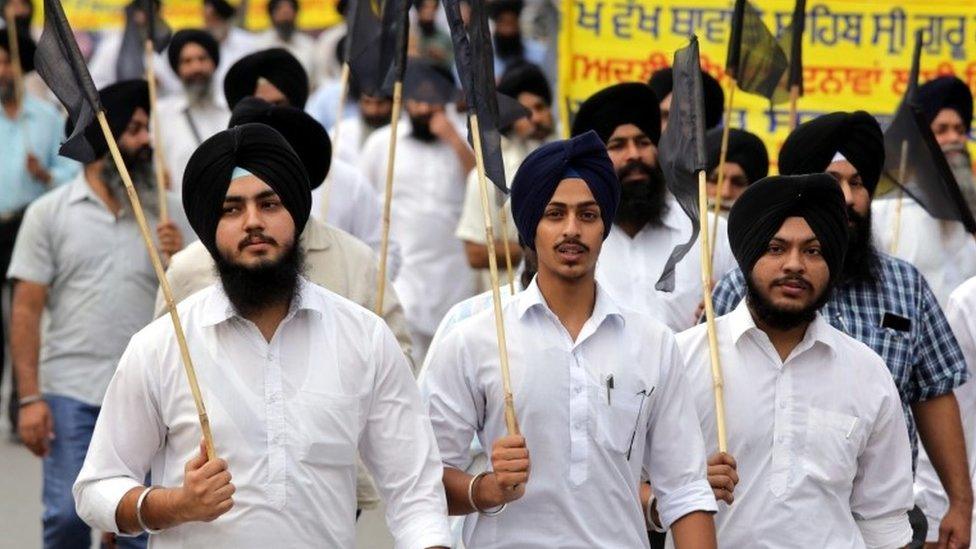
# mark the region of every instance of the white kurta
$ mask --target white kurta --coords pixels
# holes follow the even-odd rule
[[[497,517],[471,514],[465,518],[464,541],[467,547],[488,548],[632,548],[649,547],[638,490],[643,469],[652,477],[662,523],[666,526],[693,511],[715,511],[715,500],[705,478],[705,457],[702,439],[683,372],[684,366],[669,329],[647,316],[620,307],[598,285],[595,308],[574,342],[549,307],[534,280],[526,290],[505,301],[503,308],[516,413],[533,463],[525,495]],[[464,469],[470,461],[469,447],[475,435],[485,449],[506,433],[493,311],[484,311],[456,324],[430,352],[431,358],[420,382],[445,466]]]
[[[960,222],[941,220],[931,217],[919,204],[908,196],[902,200],[898,249],[892,252],[898,199],[884,199],[872,201],[871,207],[873,236],[879,251],[893,255],[912,264],[921,272],[944,309],[953,290],[968,279],[976,275],[976,239],[966,231]]]
[[[227,462],[236,490],[233,509],[212,522],[186,523],[151,537],[152,547],[355,547],[356,449],[374,476],[387,505],[387,520],[398,548],[417,548],[450,543],[438,450],[410,370],[392,334],[378,317],[341,297],[303,280],[296,300],[269,344],[254,324],[236,315],[220,285],[214,285],[184,300],[179,307],[208,412],[218,455]],[[160,318],[133,337],[106,395],[84,465],[73,490],[79,515],[96,529],[116,531],[115,509],[125,492],[141,485],[150,468],[154,484],[171,487],[183,484],[185,463],[199,452],[200,428],[169,318]]]
[[[402,266],[394,284],[413,331],[430,339],[442,317],[452,305],[474,294],[475,275],[468,265],[462,242],[454,236],[461,210],[465,189],[462,165],[453,149],[443,142],[425,143],[410,136],[410,124],[400,125],[394,176],[392,208],[391,235],[399,241],[403,257]],[[375,186],[385,181],[389,129],[376,130],[367,141],[361,156],[360,169]],[[385,193],[385,189],[379,189],[380,197]]]
[[[696,313],[703,296],[702,290],[700,236],[675,268],[675,286],[673,292],[656,291],[655,286],[675,246],[686,243],[691,236],[692,224],[686,215],[669,193],[668,208],[662,227],[645,226],[632,239],[615,224],[608,238],[604,241],[597,267],[597,278],[615,299],[666,324],[677,333],[698,323]],[[717,244],[714,253],[713,280],[717,281],[736,265],[729,246],[725,219],[718,217]],[[716,219],[710,216],[712,223]]]
[[[186,165],[193,153],[202,142],[213,135],[227,128],[231,113],[226,107],[212,100],[202,104],[190,104],[183,92],[160,100],[157,106],[158,113],[156,123],[160,124],[160,134],[163,146],[163,152],[170,178],[170,192],[180,193]]]
[[[346,117],[342,121],[338,140],[335,139],[335,126],[329,129],[329,134],[333,141],[333,146],[339,158],[354,165],[358,165],[361,152],[366,140],[372,132],[366,126],[358,114]],[[400,123],[409,123],[404,120]]]
[[[88,64],[91,76],[97,89],[101,89],[118,81],[116,65],[123,38],[123,30],[108,30],[102,32],[102,37]],[[180,90],[180,82],[170,67],[165,52],[155,55],[153,66],[158,84],[158,92],[160,96],[165,96]]]
[[[312,86],[316,85],[317,81],[312,79],[313,73],[315,53],[315,41],[311,38],[300,31],[296,31],[292,36],[290,41],[286,42],[281,39],[273,28],[270,28],[256,35],[255,39],[259,49],[280,48],[286,49],[290,53],[300,62],[309,77],[309,81]]]
[[[902,547],[912,539],[907,513],[912,507],[911,451],[899,396],[885,362],[866,346],[832,327],[819,314],[790,356],[783,362],[766,334],[757,327],[744,300],[733,312],[716,320],[723,378],[728,451],[736,460],[739,479],[732,506],[720,501],[715,521],[720,548],[814,548],[847,549]],[[677,336],[709,455],[718,452],[712,379],[706,325],[699,325]]]

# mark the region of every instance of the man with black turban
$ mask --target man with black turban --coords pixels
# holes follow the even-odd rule
[[[493,24],[492,36],[494,56],[494,74],[501,75],[512,67],[526,62],[541,66],[546,60],[546,54],[544,46],[537,41],[523,37],[521,22],[521,15],[525,5],[524,0],[487,0],[486,5],[488,15]]]
[[[213,36],[219,45],[219,62],[215,74],[214,83],[217,88],[221,89],[226,74],[230,67],[243,57],[259,49],[256,36],[238,26],[236,19],[237,9],[225,0],[202,0],[202,16],[205,30]]]
[[[715,202],[720,201],[720,210],[723,215],[727,215],[735,200],[754,182],[767,176],[769,165],[768,154],[764,143],[759,137],[748,131],[733,128],[729,130],[726,159],[722,171],[723,183],[719,185],[718,176],[723,128],[714,128],[706,133],[707,185],[709,208],[713,208]]]
[[[159,318],[133,337],[106,395],[86,461],[74,489],[79,512],[92,526],[119,533],[153,532],[155,542],[164,545],[267,547],[353,546],[355,535],[355,478],[357,449],[386,499],[388,524],[398,547],[446,546],[450,540],[435,441],[409,367],[392,333],[377,316],[302,277],[304,254],[298,240],[310,216],[311,196],[305,167],[280,133],[263,124],[250,123],[225,130],[205,141],[190,160],[183,185],[183,201],[193,228],[215,262],[221,280],[180,303],[181,318],[209,415],[217,456],[208,460],[170,320]],[[155,485],[143,486],[149,473]]]
[[[224,95],[229,108],[233,109],[240,100],[249,96],[254,96],[276,105],[285,105],[303,109],[309,94],[309,82],[307,73],[299,61],[289,51],[279,48],[272,48],[247,55],[236,62],[227,72],[223,85]]]
[[[150,322],[157,281],[124,186],[96,121],[84,132],[97,155],[75,179],[44,194],[27,208],[6,276],[14,283],[10,344],[19,392],[19,436],[30,451],[43,459],[43,526],[45,547],[89,547],[91,531],[76,513],[70,488],[80,469],[105,392],[130,337]],[[168,196],[170,221],[159,222],[156,184],[152,172],[148,109],[148,84],[143,80],[116,83],[98,92],[109,126],[135,184],[147,221],[156,231],[155,243],[162,254],[171,256],[182,248],[184,237],[192,236],[176,197]],[[146,541],[120,541],[118,546],[143,547]]]
[[[203,141],[226,127],[230,112],[214,93],[214,75],[220,60],[219,46],[214,38],[204,30],[194,29],[184,29],[175,33],[170,43],[167,54],[171,68],[181,81],[183,89],[158,101],[157,108],[162,146],[170,179],[170,190],[179,193],[185,167],[193,152]]]
[[[751,547],[759,540],[767,547],[903,547],[913,538],[907,512],[913,507],[910,447],[897,391],[880,357],[856,339],[829,324],[821,310],[842,277],[848,239],[844,197],[833,178],[825,174],[769,177],[751,185],[734,204],[728,218],[729,240],[741,272],[746,273],[747,296],[732,311],[716,320],[725,402],[728,453],[719,453],[708,330],[702,324],[677,335],[677,344],[688,366],[685,370],[709,454],[709,479],[720,505],[715,520],[718,537],[726,547]]]
[[[711,513],[717,508],[706,478],[704,449],[682,373],[685,367],[667,327],[614,301],[596,279],[596,265],[620,200],[620,186],[602,140],[592,131],[568,140],[549,143],[530,154],[519,168],[512,186],[512,211],[521,241],[538,256],[538,273],[526,289],[502,304],[516,409],[522,435],[507,435],[493,315],[485,312],[459,322],[432,349],[421,385],[444,465],[444,486],[450,509],[465,516],[465,546],[648,547],[646,516],[651,497],[642,491],[641,474],[646,470],[655,481],[656,509],[664,528],[670,527],[677,548],[716,547]],[[493,461],[488,472],[472,476],[466,473],[469,443],[477,435]]]
[[[702,71],[702,78],[705,107],[705,129],[709,130],[718,127],[723,119],[725,98],[723,89],[717,80],[709,73]],[[667,125],[672,98],[673,82],[673,70],[671,66],[657,71],[651,77],[648,84],[660,101],[659,105],[661,116],[661,131],[663,132]]]
[[[574,121],[572,133],[576,136],[593,129],[605,143],[621,186],[621,201],[598,267],[597,277],[615,299],[668,325],[672,330],[680,331],[694,325],[702,296],[700,238],[676,266],[675,285],[673,292],[656,291],[655,287],[675,246],[684,244],[691,239],[692,223],[667,188],[663,173],[657,163],[657,144],[661,134],[659,102],[653,91],[644,83],[625,83],[609,87],[593,95],[582,104]],[[717,219],[718,227],[713,272],[719,277],[735,265],[730,253],[723,219]]]
[[[849,245],[840,280],[823,309],[823,315],[827,322],[864,343],[883,358],[898,387],[912,448],[914,465],[919,437],[929,456],[938,456],[933,463],[949,494],[950,505],[942,525],[941,539],[969,540],[972,506],[972,491],[958,406],[952,390],[969,379],[964,358],[936,298],[922,274],[911,264],[875,250],[871,237],[872,199],[884,162],[883,136],[877,121],[864,111],[831,113],[801,124],[785,140],[779,156],[779,170],[786,175],[825,172],[833,177],[843,192],[847,206]],[[748,292],[743,273],[737,269],[725,276],[713,292],[716,314],[730,313]]]
[[[936,138],[957,181],[971,211],[976,211],[976,184],[968,142],[973,120],[973,97],[971,89],[956,76],[942,76],[927,82],[919,87],[915,100],[920,107]]]
[[[260,49],[275,48],[281,48],[286,50],[299,60],[307,73],[311,75],[315,60],[315,41],[297,28],[297,21],[300,9],[299,0],[269,0],[267,4],[267,11],[271,27],[256,36]]]

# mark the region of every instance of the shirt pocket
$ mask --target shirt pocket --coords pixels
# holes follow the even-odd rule
[[[857,458],[860,446],[859,441],[863,430],[862,421],[857,416],[816,408],[810,408],[807,422],[806,445],[803,455],[804,467],[807,475],[817,483],[835,486],[850,486],[857,472]]]
[[[297,398],[297,411],[300,421],[296,423],[299,433],[301,462],[313,466],[350,466],[356,463],[359,423],[359,400],[356,396],[299,391]]]
[[[638,440],[638,431],[643,432],[640,421],[646,397],[629,387],[625,388],[618,387],[609,391],[610,395],[608,404],[608,393],[606,385],[591,383],[590,400],[595,419],[593,438],[603,447],[617,454],[626,454],[635,452],[643,443],[643,439]]]

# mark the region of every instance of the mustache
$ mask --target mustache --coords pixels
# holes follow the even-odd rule
[[[618,180],[622,180],[631,175],[636,174],[642,175],[649,179],[651,176],[651,167],[640,161],[634,160],[629,162],[619,169],[617,171]]]
[[[805,289],[812,289],[812,284],[807,279],[800,275],[788,275],[775,279],[772,284],[773,287],[780,286],[790,283],[796,283]]]
[[[238,251],[242,251],[246,246],[254,244],[268,244],[277,247],[278,243],[274,238],[267,236],[259,232],[249,234],[249,235],[241,240],[238,245]]]
[[[552,249],[557,250],[561,247],[567,245],[573,245],[578,246],[587,252],[591,249],[587,246],[578,239],[579,238],[571,237],[562,240],[556,243]]]

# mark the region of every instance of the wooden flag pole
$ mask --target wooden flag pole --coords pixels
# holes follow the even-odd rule
[[[162,224],[169,220],[166,187],[166,177],[163,148],[161,133],[161,121],[157,115],[157,92],[154,67],[154,52],[152,39],[148,38],[145,43],[145,70],[149,93],[150,116],[153,136],[153,155],[159,211],[159,219]]]
[[[485,225],[493,305],[500,362],[504,400],[504,408],[507,431],[509,435],[516,435],[520,433],[514,407],[510,378],[507,346],[502,312],[498,270],[496,253],[494,243],[494,234],[490,212],[490,204],[488,192],[488,184],[485,171],[478,119],[476,114],[470,113],[470,123],[476,161],[476,166]]]
[[[791,133],[794,130],[798,124],[798,101],[800,90],[799,85],[795,84],[790,86],[789,95],[789,129]]]
[[[181,323],[176,308],[171,289],[165,274],[159,254],[153,242],[147,221],[138,196],[122,158],[103,111],[98,111],[97,118],[115,164],[122,178],[146,248],[162,291],[173,325],[187,378],[197,411],[205,443],[208,459],[212,459],[216,456],[211,429],[192,361],[189,352]]]
[[[904,139],[901,143],[901,155],[899,165],[898,196],[896,200],[894,217],[893,218],[893,227],[892,240],[889,251],[890,254],[896,255],[899,246],[901,218],[904,196],[904,185],[907,172],[908,141]]]
[[[350,74],[350,67],[347,61],[343,64],[340,79],[339,102],[337,107],[336,118],[332,140],[332,159],[338,158],[338,153],[340,141],[340,134],[342,123],[344,108],[347,99]],[[322,212],[323,218],[327,218],[329,209],[332,182],[328,177],[323,184],[322,201]]]
[[[725,420],[724,385],[720,362],[714,310],[711,291],[711,280],[708,239],[708,232],[706,175],[704,170],[698,173],[699,187],[699,214],[701,218],[701,233],[703,242],[701,246],[703,297],[709,346],[709,352],[713,385],[719,452],[727,452],[727,440]]]
[[[375,312],[378,316],[383,316],[383,308],[386,282],[387,261],[391,214],[394,168],[398,135],[397,129],[401,111],[402,101],[402,81],[397,80],[394,84],[390,129],[390,138],[388,152],[383,212],[380,259],[377,280],[377,300]]]
[[[507,276],[510,289],[510,294],[514,296],[516,293],[512,256],[508,234],[508,224],[507,220],[508,216],[504,203],[499,210],[499,218],[501,226],[501,230],[506,264]]]
[[[725,188],[724,173],[724,164],[727,157],[728,145],[734,94],[737,84],[735,78],[730,78],[729,82],[728,99],[724,114],[724,120],[719,161],[717,168],[717,183],[715,201],[713,212],[716,219],[720,216],[721,198]],[[714,257],[714,250],[711,245],[717,240],[717,229],[718,223],[715,223],[711,234],[703,236],[702,240],[703,244],[707,242],[709,246],[707,258],[709,279],[710,284],[712,269],[711,265]],[[705,211],[707,212],[707,200]],[[704,236],[710,236],[710,238],[704,238]]]

